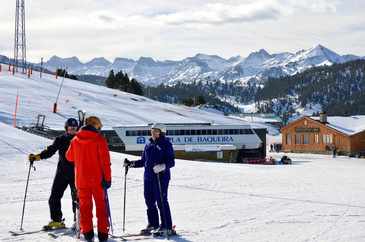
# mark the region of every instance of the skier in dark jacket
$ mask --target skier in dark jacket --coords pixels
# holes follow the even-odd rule
[[[59,156],[57,168],[52,187],[51,194],[49,198],[49,204],[51,221],[43,229],[55,229],[65,227],[63,219],[62,220],[63,215],[61,209],[61,199],[68,185],[70,186],[72,199],[72,207],[74,214],[74,222],[75,220],[76,205],[77,195],[77,191],[75,187],[75,180],[74,163],[70,162],[66,159],[65,154],[69,147],[72,139],[75,135],[78,128],[78,124],[77,120],[73,118],[66,119],[65,126],[66,134],[59,136],[54,140],[53,144],[49,146],[39,154],[29,154],[29,161],[32,162],[37,161],[41,159],[46,159],[51,157],[58,151]]]
[[[154,123],[151,129],[152,137],[147,144],[146,144],[140,160],[132,161],[125,159],[124,164],[125,167],[145,167],[144,176],[144,196],[147,207],[147,213],[148,223],[146,228],[141,231],[141,233],[154,233],[154,235],[166,235],[167,232],[171,236],[174,232],[172,229],[172,221],[170,209],[167,196],[168,192],[169,181],[171,180],[170,168],[174,167],[175,163],[175,158],[173,148],[171,142],[165,137],[166,131],[165,125],[161,123]],[[159,219],[157,206],[159,210],[161,224],[159,224]],[[161,200],[160,187],[161,185],[162,201]],[[158,175],[160,178],[160,183],[159,185]]]

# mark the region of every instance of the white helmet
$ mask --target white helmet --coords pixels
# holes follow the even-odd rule
[[[151,128],[152,129],[158,129],[163,133],[165,134],[166,132],[166,126],[162,123],[154,123]]]

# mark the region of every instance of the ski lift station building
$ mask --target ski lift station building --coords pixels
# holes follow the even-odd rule
[[[209,123],[165,123],[167,131],[166,135],[173,145],[176,158],[187,159],[195,159],[218,160],[236,162],[241,162],[245,155],[249,155],[255,154],[257,159],[267,155],[260,150],[263,146],[263,142],[250,125],[225,125]],[[151,130],[152,124],[146,125],[120,126],[113,127],[119,137],[125,145],[125,151],[134,154],[140,154],[144,149],[145,145],[151,137]]]

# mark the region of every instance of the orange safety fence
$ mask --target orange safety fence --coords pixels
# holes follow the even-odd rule
[[[252,164],[267,165],[273,165],[274,163],[274,159],[272,158],[267,158],[255,160],[248,160],[246,157],[244,163],[248,164]]]

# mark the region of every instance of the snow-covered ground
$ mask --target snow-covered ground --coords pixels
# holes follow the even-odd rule
[[[169,197],[173,219],[180,237],[170,238],[171,241],[350,241],[365,241],[365,202],[364,184],[365,160],[343,157],[334,158],[323,155],[288,154],[293,161],[293,165],[278,165],[268,166],[177,160],[176,165],[172,170],[172,178]],[[20,227],[24,195],[29,165],[27,155],[32,152],[38,152],[51,143],[50,140],[29,134],[0,122],[0,151],[2,164],[0,186],[1,193],[0,200],[1,227],[0,240],[23,241],[46,241],[55,239],[43,233],[13,237],[8,231],[18,231]],[[23,229],[27,231],[39,229],[49,221],[48,200],[57,162],[57,155],[47,160],[42,160],[35,163],[36,171],[31,170],[24,217]],[[131,233],[136,232],[146,225],[146,210],[143,198],[143,169],[131,169],[127,176],[126,232]],[[135,159],[139,157],[111,152],[113,182],[109,192],[114,234],[122,234],[123,218],[124,171],[122,164],[124,158]],[[72,217],[70,192],[67,188],[62,203],[66,225],[71,225]],[[58,237],[57,241],[73,241],[71,235]],[[279,159],[282,154],[270,153],[274,158]]]
[[[268,166],[228,163],[176,160],[176,165],[172,170],[172,179],[170,184],[169,197],[173,221],[180,236],[169,239],[176,242],[194,241],[365,241],[365,195],[364,191],[365,177],[365,159],[304,154],[287,154],[293,161],[293,165],[278,165]],[[148,107],[133,105],[144,101],[135,96],[118,92],[117,97],[113,97],[113,92],[101,87],[93,88],[88,84],[66,80],[64,84],[65,89],[74,92],[75,96],[66,103],[67,98],[62,96],[59,107],[60,113],[52,114],[52,107],[60,82],[53,84],[52,78],[42,82],[34,76],[29,80],[19,75],[14,77],[3,71],[0,75],[1,106],[0,119],[0,159],[2,166],[0,170],[0,227],[0,241],[51,241],[56,240],[45,233],[41,233],[14,237],[8,231],[19,231],[29,164],[27,157],[29,153],[38,153],[53,141],[13,128],[16,92],[19,88],[18,122],[30,122],[39,112],[47,113],[46,125],[61,129],[66,116],[76,116],[77,109],[86,109],[89,113],[101,116],[107,129],[121,121],[126,123],[135,117],[136,122],[142,123],[143,117],[176,119],[181,122],[194,120],[206,122],[210,119],[222,122],[243,122],[236,119],[216,116],[198,110],[157,103],[144,98]],[[49,159],[35,162],[36,171],[31,170],[24,217],[23,230],[28,231],[39,229],[49,221],[48,197],[49,197],[58,157],[56,155]],[[143,197],[143,169],[131,169],[127,175],[126,232],[131,233],[137,232],[146,225],[146,209]],[[140,157],[111,152],[112,166],[112,187],[108,190],[109,195],[114,234],[122,235],[123,221],[124,170],[122,163],[125,158],[136,159]],[[70,190],[68,188],[62,200],[62,207],[67,226],[71,226],[72,218]],[[59,236],[56,241],[75,241],[71,235]],[[267,153],[277,160],[284,154],[280,153]],[[275,142],[280,136],[268,136],[269,143]],[[166,113],[150,111],[164,109]],[[78,103],[78,93],[83,93]],[[49,100],[52,91],[55,97]],[[149,241],[158,241],[162,239],[149,239]],[[105,98],[105,93],[113,98]],[[34,90],[33,83],[39,88]],[[94,89],[100,89],[99,94]],[[117,103],[111,101],[118,99]]]

